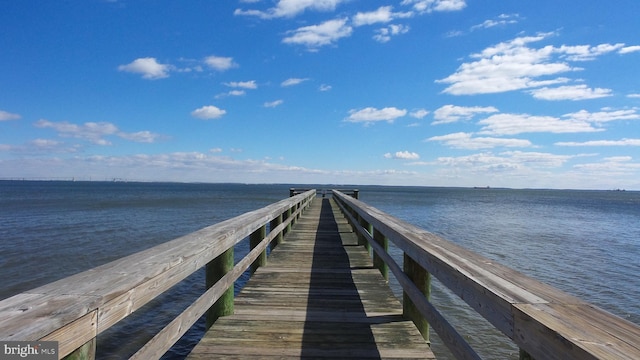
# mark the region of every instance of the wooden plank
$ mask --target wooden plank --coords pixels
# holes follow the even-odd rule
[[[329,199],[315,201],[285,237],[283,242],[272,251],[266,266],[258,269],[236,298],[234,315],[219,318],[190,355],[188,359],[265,357],[294,358],[305,357],[434,359],[431,350],[411,321],[402,317],[402,305],[393,295],[379,271],[374,269],[370,256],[362,246],[357,246],[357,239],[344,219]]]

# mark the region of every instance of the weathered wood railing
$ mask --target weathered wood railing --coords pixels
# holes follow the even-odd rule
[[[544,284],[502,265],[384,213],[377,209],[335,190],[333,195],[364,243],[373,248],[373,261],[386,277],[390,269],[404,290],[405,314],[413,320],[426,338],[428,338],[428,326],[432,326],[457,359],[481,359],[478,355],[429,300],[430,276],[434,276],[520,347],[520,356],[524,359],[556,359],[560,360],[611,359],[640,359],[640,326],[627,321],[548,285]],[[404,252],[404,269],[386,252],[389,240]]]
[[[196,271],[206,266],[208,290],[141,348],[133,357],[139,359],[159,358],[206,312],[208,323],[219,316],[233,312],[233,284],[247,268],[254,269],[265,262],[267,246],[277,244],[315,197],[315,190],[310,190],[258,210],[252,211],[149,249],[0,301],[0,340],[13,341],[59,341],[59,355],[63,357],[72,354],[91,359],[95,354],[95,337]],[[251,252],[234,265],[233,247],[249,235]]]

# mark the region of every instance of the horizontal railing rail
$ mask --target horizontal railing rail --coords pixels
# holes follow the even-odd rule
[[[0,301],[0,341],[59,341],[59,356],[84,353],[90,358],[95,354],[95,337],[201,268],[206,267],[207,277],[207,291],[156,335],[132,357],[142,359],[160,358],[205,312],[209,323],[219,316],[233,312],[233,284],[249,267],[253,270],[266,262],[267,245],[275,246],[316,196],[315,190],[310,190],[260,209],[252,211],[154,247]],[[248,237],[250,241],[251,252],[236,264],[233,263],[233,246]]]
[[[396,218],[338,191],[333,191],[333,196],[364,243],[373,250],[373,261],[386,278],[390,269],[403,289],[405,315],[412,319],[428,340],[428,326],[433,328],[457,359],[481,359],[476,352],[445,318],[429,300],[430,276],[434,276],[443,284],[519,346],[521,359],[576,359],[640,359],[640,326],[625,320],[564,292],[526,276],[516,271]],[[388,253],[388,241],[404,252],[403,264],[398,264]]]

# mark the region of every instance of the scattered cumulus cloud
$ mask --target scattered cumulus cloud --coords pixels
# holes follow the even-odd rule
[[[524,133],[570,133],[593,132],[603,131],[603,129],[595,128],[587,121],[576,119],[570,119],[564,120],[550,116],[535,116],[527,114],[508,114],[507,113],[493,115],[485,119],[479,121],[478,124],[482,126],[480,134],[501,135],[512,135]]]
[[[410,28],[406,25],[396,25],[392,24],[388,26],[378,29],[373,37],[373,39],[381,43],[385,43],[391,40],[391,37],[394,36],[407,33]]]
[[[562,100],[571,100],[575,101],[582,100],[593,99],[612,96],[612,89],[596,88],[590,88],[584,84],[579,85],[574,85],[562,86],[553,88],[545,87],[529,91],[533,96],[534,98],[538,99],[555,101]]]
[[[80,139],[85,140],[97,145],[111,145],[111,142],[104,137],[113,135],[131,141],[145,143],[152,143],[164,136],[147,131],[131,133],[120,131],[116,125],[108,122],[87,122],[81,125],[70,123],[65,121],[61,122],[53,122],[45,119],[41,119],[34,124],[37,128],[49,128],[55,130],[59,136],[64,137]]]
[[[640,139],[631,139],[626,138],[619,140],[597,140],[581,142],[557,142],[553,145],[559,146],[580,147],[580,146],[589,147],[594,147],[625,146],[640,146]]]
[[[412,12],[392,12],[393,6],[382,6],[375,11],[367,12],[359,12],[354,15],[352,19],[352,24],[357,27],[366,25],[370,25],[380,23],[388,23],[394,20],[401,18],[408,18],[413,16]]]
[[[635,45],[633,46],[629,46],[621,48],[618,52],[620,53],[618,54],[625,54],[629,53],[636,52],[640,51],[640,45]]]
[[[425,116],[429,114],[429,111],[428,111],[424,109],[420,109],[413,111],[409,114],[410,116],[415,118],[420,119],[424,118]]]
[[[18,114],[12,113],[2,110],[0,110],[0,121],[2,121],[17,120],[21,118],[22,117]]]
[[[142,78],[152,80],[165,78],[169,76],[169,73],[172,67],[171,65],[158,63],[157,59],[152,57],[146,57],[144,58],[139,58],[128,64],[119,66],[118,70],[122,72],[128,72],[132,73],[141,74]]]
[[[207,105],[209,106],[204,106],[195,110],[191,112],[191,116],[201,119],[205,120],[212,119],[216,119],[221,117],[226,114],[226,111],[212,105]]]
[[[286,17],[289,18],[294,17],[308,10],[329,12],[330,11],[334,11],[339,4],[347,0],[279,0],[275,6],[266,10],[247,10],[237,9],[234,11],[234,15],[254,16],[264,19],[270,19]]]
[[[494,107],[468,107],[451,105],[449,104],[441,107],[434,112],[434,117],[435,121],[432,123],[433,125],[457,122],[461,120],[468,120],[472,118],[478,114],[489,113],[493,113],[498,112],[498,109]]]
[[[388,159],[412,160],[416,160],[420,159],[420,155],[418,153],[406,151],[399,151],[393,154],[389,153],[384,154],[384,157]]]
[[[359,122],[370,123],[380,121],[386,121],[392,123],[396,119],[404,116],[407,114],[407,110],[395,108],[396,107],[386,107],[382,109],[379,109],[371,107],[369,107],[359,110],[353,109],[349,111],[349,116],[344,121],[357,123]]]
[[[441,142],[452,148],[473,150],[482,149],[486,149],[498,147],[531,147],[532,143],[528,140],[522,139],[494,138],[495,137],[474,137],[469,133],[460,132],[451,134],[439,136],[435,136],[427,139],[424,141],[434,141]]]
[[[488,47],[479,53],[470,54],[472,61],[463,63],[454,73],[445,78],[435,82],[449,85],[442,92],[454,95],[462,95],[485,94],[548,87],[537,91],[531,89],[531,94],[542,99],[576,99],[609,96],[610,90],[606,89],[591,89],[584,85],[579,85],[560,88],[554,91],[548,86],[572,81],[565,77],[552,78],[559,75],[583,70],[583,68],[570,65],[569,61],[578,62],[590,61],[605,54],[624,49],[624,44],[610,44],[570,46],[564,45],[558,47],[550,45],[534,48],[529,44],[538,43],[556,33],[543,33],[535,36],[526,36],[520,37]]]
[[[590,112],[585,110],[581,110],[577,112],[565,114],[561,117],[581,121],[595,123],[602,123],[621,120],[636,120],[640,119],[640,114],[638,114],[637,109],[614,110],[608,109],[602,109],[602,111],[594,112]]]
[[[281,83],[281,86],[284,87],[294,86],[302,83],[309,80],[308,78],[289,78]]]
[[[269,102],[265,102],[263,105],[264,107],[269,108],[274,108],[278,106],[279,106],[284,103],[284,101],[280,99],[281,100],[277,100]]]
[[[232,57],[221,57],[213,55],[206,57],[204,61],[206,65],[213,69],[217,71],[225,71],[238,66],[239,65],[234,62]]]
[[[301,27],[295,30],[287,31],[287,36],[283,39],[283,43],[307,46],[309,49],[313,50],[323,46],[334,44],[338,40],[342,38],[351,36],[353,30],[352,27],[348,25],[348,18],[329,20],[317,25],[313,25]]]
[[[495,19],[486,20],[482,23],[477,25],[472,26],[470,29],[472,31],[491,28],[499,26],[502,26],[519,23],[519,14],[501,14]]]
[[[419,13],[443,12],[448,11],[458,11],[464,9],[466,6],[466,0],[403,0],[401,5],[410,5],[413,9]]]
[[[232,82],[224,83],[226,86],[235,88],[252,89],[257,89],[258,87],[255,80],[250,80],[252,81],[246,81]]]

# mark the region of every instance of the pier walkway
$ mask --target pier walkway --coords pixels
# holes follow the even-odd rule
[[[262,358],[355,358],[362,359],[371,358],[436,359],[412,321],[403,318],[402,305],[393,295],[381,273],[373,267],[372,260],[365,247],[358,245],[358,239],[333,200],[317,198],[310,206],[281,243],[271,252],[266,266],[259,267],[235,299],[234,315],[219,317],[187,359],[240,358],[255,356]]]

